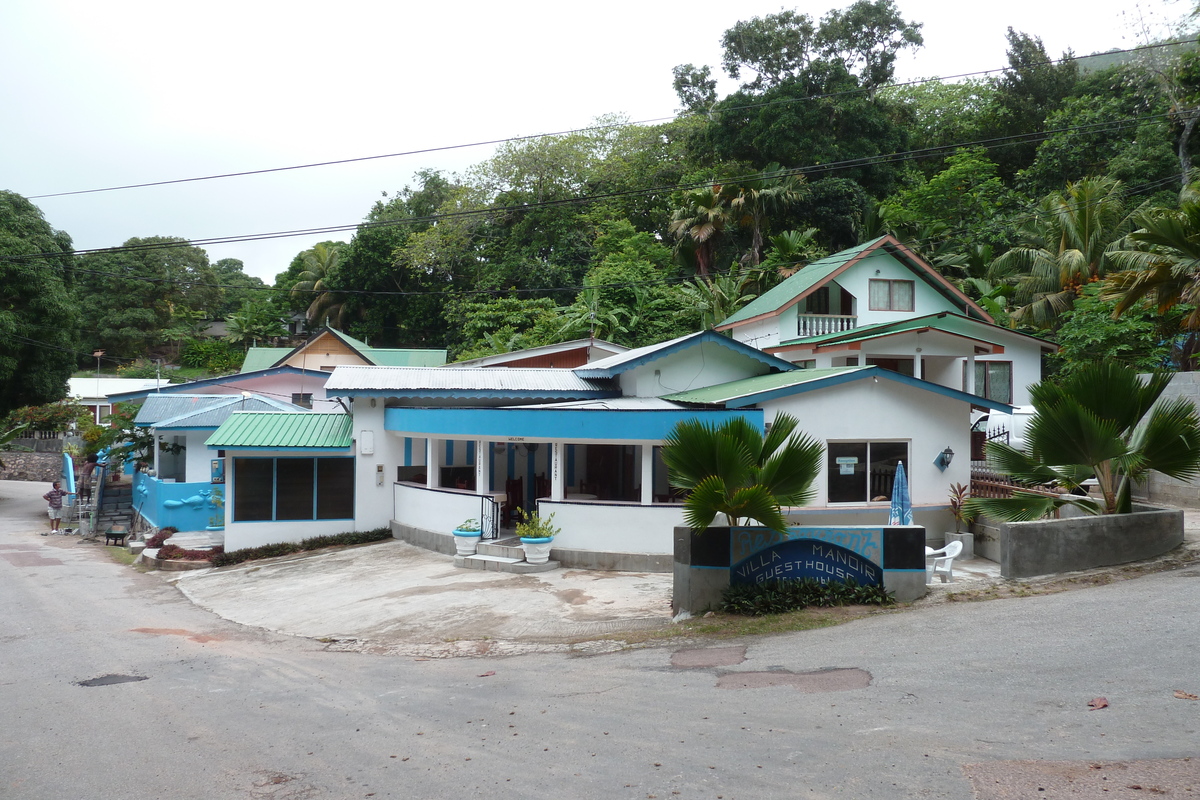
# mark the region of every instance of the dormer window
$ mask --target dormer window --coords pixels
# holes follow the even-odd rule
[[[910,280],[894,280],[872,279],[869,283],[869,308],[874,311],[914,311],[914,282]]]

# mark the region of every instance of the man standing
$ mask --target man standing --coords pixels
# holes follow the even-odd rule
[[[63,513],[63,500],[69,493],[62,489],[59,481],[54,481],[51,490],[42,496],[49,503],[48,512],[52,526],[51,533],[60,533],[60,525]],[[46,532],[41,535],[48,535]]]

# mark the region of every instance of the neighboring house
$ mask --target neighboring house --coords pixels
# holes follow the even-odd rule
[[[147,397],[135,416],[134,425],[150,430],[156,445],[149,463],[134,475],[134,508],[153,525],[160,527],[171,525],[182,531],[203,531],[217,512],[212,500],[214,489],[222,483],[222,463],[214,464],[214,459],[220,459],[221,453],[210,451],[205,442],[216,429],[236,412],[265,411],[305,414],[304,409],[286,402],[247,393],[235,395],[181,394],[154,394]]]
[[[525,367],[574,368],[611,356],[627,352],[629,348],[599,339],[588,338],[531,348],[518,351],[459,361],[448,365],[452,367]]]
[[[318,370],[303,370],[289,365],[176,384],[164,385],[160,389],[125,392],[112,397],[113,401],[130,402],[144,400],[152,394],[183,394],[240,395],[246,392],[261,395],[307,408],[328,411],[342,409],[335,400],[326,397],[324,385],[332,373]]]
[[[414,366],[431,367],[446,364],[446,350],[425,349],[374,348],[335,329],[321,328],[312,332],[303,344],[293,348],[252,347],[248,349],[242,372],[289,366],[305,370],[317,370],[332,372],[336,366],[351,365],[376,366]]]
[[[717,424],[740,415],[761,429],[783,410],[798,417],[802,428],[829,450],[812,505],[790,511],[791,519],[813,524],[881,524],[886,521],[895,467],[902,461],[908,471],[916,520],[937,537],[951,522],[946,503],[949,485],[969,481],[969,425],[972,406],[1008,411],[1010,406],[871,365],[810,371],[711,330],[620,353],[575,368],[405,367],[338,367],[324,388],[329,396],[347,399],[353,415],[335,420],[344,427],[326,439],[309,435],[318,422],[295,415],[272,415],[271,426],[249,436],[244,427],[263,415],[235,414],[207,440],[210,449],[225,449],[227,474],[226,541],[230,549],[352,528],[363,530],[391,524],[398,534],[413,538],[447,535],[460,521],[471,518],[511,525],[518,507],[554,514],[562,533],[555,543],[556,557],[568,564],[613,565],[608,553],[639,553],[641,558],[620,562],[626,568],[668,568],[673,548],[672,530],[684,520],[668,483],[661,455],[661,443],[679,420],[698,418]],[[317,475],[315,493],[322,495],[321,470],[328,468],[333,487],[344,483],[345,461],[322,466],[321,458],[352,460],[354,518],[325,519],[309,508],[307,488],[300,499],[304,518],[293,517],[293,490],[280,482],[281,464]],[[945,450],[960,454],[947,464]]]
[[[806,368],[824,369],[851,366],[876,366],[1005,404],[1028,405],[1028,386],[1041,380],[1041,354],[1057,350],[1053,343],[995,325],[988,314],[922,259],[891,236],[884,236],[809,264],[716,326],[736,339]]]
[[[109,395],[120,396],[128,392],[153,391],[170,385],[165,378],[159,379],[143,379],[100,377],[69,378],[68,385],[68,396],[88,408],[97,424],[112,412],[112,408],[116,400],[111,399]]]

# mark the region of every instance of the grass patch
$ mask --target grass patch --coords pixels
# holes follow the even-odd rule
[[[632,645],[640,645],[695,640],[714,640],[719,641],[744,637],[773,635],[825,628],[893,610],[897,607],[886,610],[872,606],[851,605],[832,608],[806,608],[789,612],[751,617],[720,612],[693,618],[661,629],[639,630],[605,636],[604,640],[619,641]]]
[[[140,572],[147,572],[148,568],[143,564],[137,561],[138,555],[129,552],[126,548],[118,546],[105,546],[104,549],[111,559],[120,564],[133,567]]]

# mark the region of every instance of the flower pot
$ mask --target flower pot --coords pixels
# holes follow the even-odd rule
[[[470,530],[456,529],[452,531],[456,547],[456,554],[460,556],[466,556],[475,554],[482,535],[481,530]]]
[[[553,537],[539,538],[528,538],[522,537],[520,540],[525,553],[526,561],[531,564],[543,564],[548,562]]]
[[[958,558],[963,559],[969,559],[974,557],[974,546],[973,548],[974,536],[971,532],[961,533],[946,532],[945,537],[945,543],[948,544],[954,541],[958,541],[962,543],[962,550]]]

